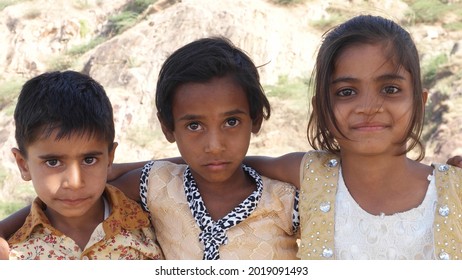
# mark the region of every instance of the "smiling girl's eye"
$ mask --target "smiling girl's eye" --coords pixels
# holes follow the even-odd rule
[[[356,94],[354,90],[349,88],[345,89],[343,89],[337,92],[338,97],[339,96],[346,97]]]
[[[383,93],[388,94],[394,94],[400,91],[399,90],[397,87],[393,86],[388,86],[383,89]]]
[[[229,118],[231,119],[227,119],[226,122],[226,126],[231,127],[237,126],[240,122],[238,119],[234,118]]]

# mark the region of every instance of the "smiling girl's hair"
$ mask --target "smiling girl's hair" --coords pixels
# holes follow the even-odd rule
[[[405,153],[417,147],[419,151],[418,160],[423,159],[425,152],[422,144],[419,140],[422,132],[424,116],[424,109],[423,90],[421,80],[419,56],[415,45],[409,33],[394,21],[378,16],[362,15],[353,18],[333,28],[323,36],[323,40],[317,55],[313,76],[314,87],[313,110],[309,120],[307,132],[309,144],[316,150],[327,150],[333,153],[340,153],[340,148],[329,128],[333,127],[342,134],[334,115],[334,110],[331,98],[330,87],[337,60],[344,50],[354,45],[367,44],[381,44],[386,52],[384,55],[395,64],[396,69],[403,68],[410,73],[413,90],[413,104],[411,120],[402,143],[408,143]]]

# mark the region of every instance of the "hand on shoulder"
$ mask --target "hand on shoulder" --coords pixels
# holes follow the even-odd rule
[[[8,260],[9,258],[9,246],[7,242],[4,238],[0,238],[0,260]]]

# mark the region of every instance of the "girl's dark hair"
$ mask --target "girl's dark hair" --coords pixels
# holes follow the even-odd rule
[[[44,137],[49,137],[53,131],[57,131],[57,139],[70,136],[75,133],[82,135],[100,137],[106,141],[111,150],[115,136],[112,106],[103,87],[89,76],[73,71],[64,72],[50,72],[44,73],[31,79],[24,84],[20,93],[14,113],[15,127],[16,125],[15,135],[19,150],[27,157],[27,146]]]
[[[408,143],[405,153],[417,147],[420,153],[417,160],[423,159],[425,152],[422,144],[419,139],[422,132],[424,116],[424,111],[419,56],[415,45],[409,33],[394,21],[378,16],[362,15],[353,18],[337,26],[326,33],[317,55],[315,67],[313,71],[314,91],[313,111],[310,117],[307,131],[309,144],[315,149],[327,150],[333,153],[339,153],[340,148],[329,128],[331,123],[342,134],[334,115],[332,101],[329,93],[336,60],[345,49],[355,44],[383,44],[389,52],[387,57],[395,63],[397,68],[402,67],[410,73],[413,87],[413,111],[408,131],[402,143]]]
[[[159,117],[163,123],[169,130],[174,131],[174,126],[172,108],[173,96],[178,86],[189,82],[198,83],[206,82],[217,77],[231,76],[239,86],[241,86],[246,94],[250,110],[250,115],[254,123],[270,117],[270,105],[265,95],[259,80],[258,70],[248,55],[243,51],[232,44],[228,39],[222,37],[201,38],[178,49],[169,56],[164,63],[160,71],[157,83],[156,94],[156,105]]]

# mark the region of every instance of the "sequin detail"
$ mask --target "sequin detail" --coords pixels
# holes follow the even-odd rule
[[[449,207],[446,205],[442,205],[444,206],[439,207],[438,212],[441,216],[446,217],[449,215],[450,211]]]

